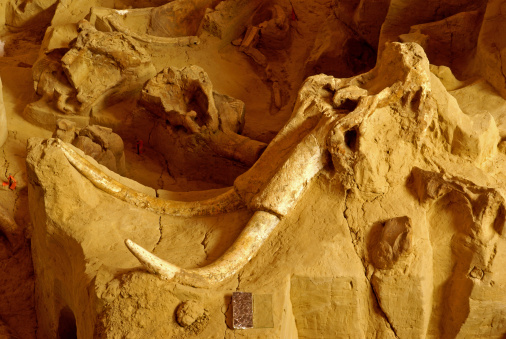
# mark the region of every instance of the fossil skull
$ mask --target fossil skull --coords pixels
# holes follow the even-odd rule
[[[250,170],[236,179],[233,189],[216,198],[198,202],[183,202],[165,201],[138,193],[122,185],[94,167],[64,142],[57,143],[74,167],[101,189],[118,198],[138,206],[162,213],[188,217],[226,212],[246,206],[255,213],[233,245],[216,261],[205,267],[190,269],[178,267],[159,258],[144,249],[131,240],[125,240],[126,246],[149,271],[159,274],[163,278],[198,287],[207,287],[220,283],[235,274],[256,255],[265,241],[284,217],[289,214],[315,176],[332,165],[345,186],[351,182],[353,175],[353,163],[356,153],[355,144],[360,142],[359,127],[376,111],[395,102],[401,101],[414,107],[419,121],[413,129],[413,134],[418,139],[422,137],[434,113],[429,99],[428,64],[420,47],[415,45],[403,45],[394,43],[389,45],[384,52],[384,62],[368,73],[349,79],[336,79],[330,76],[320,75],[308,78],[299,93],[293,115]],[[189,122],[192,116],[178,118],[180,122],[197,129],[201,125]],[[205,124],[215,124],[211,117]],[[385,72],[393,73],[386,78]]]

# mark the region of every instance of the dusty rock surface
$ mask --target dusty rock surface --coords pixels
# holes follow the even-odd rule
[[[503,338],[506,334],[506,261],[505,218],[506,110],[504,1],[333,0],[297,1],[108,1],[9,0],[0,5],[2,100],[0,110],[0,205],[0,337],[12,338],[171,338]],[[253,329],[233,329],[232,292],[253,293]]]

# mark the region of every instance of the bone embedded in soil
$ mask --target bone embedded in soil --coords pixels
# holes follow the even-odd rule
[[[377,1],[297,0],[87,1],[7,1],[0,5],[0,150],[0,300],[0,337],[13,338],[259,338],[503,338],[506,334],[505,214],[506,114],[504,1]]]

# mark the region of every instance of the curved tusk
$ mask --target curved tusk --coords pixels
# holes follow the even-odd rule
[[[164,279],[174,280],[182,284],[189,285],[196,287],[210,287],[221,282],[234,275],[248,263],[258,252],[260,248],[281,220],[276,216],[268,212],[260,211],[256,211],[253,215],[247,225],[233,244],[219,259],[207,266],[201,268],[185,269],[178,267],[163,260],[146,250],[129,239],[125,240],[125,244],[134,256],[150,271],[159,275]]]
[[[233,188],[222,194],[206,200],[188,202],[159,199],[134,190],[122,184],[109,176],[97,168],[82,156],[73,150],[69,145],[56,138],[56,144],[63,152],[68,160],[80,173],[91,181],[96,187],[113,196],[119,199],[139,207],[147,209],[157,213],[183,217],[211,215],[230,212],[243,207],[242,201]]]
[[[163,260],[146,250],[129,239],[125,239],[125,244],[134,256],[152,273],[159,274],[162,278],[167,279],[172,279],[175,275],[175,274],[180,272],[182,269]]]

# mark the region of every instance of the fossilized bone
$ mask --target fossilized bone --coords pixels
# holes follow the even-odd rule
[[[278,163],[275,173],[261,184],[261,188],[241,187],[236,179],[235,187],[238,193],[229,191],[219,198],[219,208],[212,209],[212,201],[206,201],[203,206],[216,213],[229,211],[239,206],[237,194],[241,197],[242,202],[255,212],[252,218],[229,250],[215,262],[205,267],[193,269],[183,269],[167,262],[146,251],[129,239],[125,240],[126,245],[142,264],[163,278],[198,287],[206,287],[219,283],[232,276],[254,257],[262,245],[282,219],[292,210],[313,178],[329,163],[327,153],[331,153],[333,166],[340,172],[352,172],[350,161],[354,156],[354,150],[350,149],[345,133],[356,128],[375,111],[403,98],[410,103],[416,92],[419,98],[418,110],[420,117],[419,137],[424,134],[430,120],[431,110],[422,112],[423,104],[429,93],[428,80],[423,67],[418,66],[419,59],[408,54],[403,49],[394,46],[394,58],[401,57],[403,64],[410,66],[403,70],[400,77],[375,94],[370,95],[369,91],[356,85],[378,76],[379,72],[374,70],[356,79],[339,80],[328,76],[319,76],[308,79],[299,94],[302,99],[291,119],[269,146],[252,169],[252,176],[257,176],[255,169],[262,168],[262,164],[270,162]],[[98,187],[121,199],[142,207],[169,214],[188,216],[193,215],[204,215],[201,211],[202,202],[197,206],[181,214],[181,207],[167,207],[154,198],[136,192],[120,184],[103,173],[79,156],[68,146],[60,142],[58,144],[72,164]],[[311,114],[319,119],[299,140],[288,153],[279,145],[284,135],[301,126],[311,118]],[[350,110],[343,104],[348,100],[355,102]],[[277,159],[279,153],[287,154],[284,159]],[[227,206],[227,202],[233,202],[237,205]],[[278,151],[270,152],[270,148]]]
[[[327,162],[325,152],[330,130],[343,132],[359,124],[376,109],[385,105],[396,96],[392,94],[392,90],[388,87],[376,95],[359,97],[359,104],[355,110],[338,120],[339,114],[324,113],[319,123],[300,143],[295,146],[291,154],[263,190],[248,202],[249,207],[256,210],[252,218],[239,237],[225,254],[209,266],[195,269],[184,269],[171,264],[155,256],[128,239],[125,242],[128,248],[145,267],[166,279],[174,279],[179,282],[198,287],[204,287],[216,284],[233,275],[255,256],[260,248],[284,216],[294,207],[309,182],[323,169]],[[99,188],[123,200],[157,212],[181,216],[186,216],[210,214],[209,208],[213,213],[226,212],[238,207],[239,203],[235,191],[230,191],[221,196],[221,205],[212,205],[219,202],[217,198],[204,202],[199,202],[197,207],[189,207],[190,203],[172,202],[176,207],[170,206],[162,201],[134,191],[119,183],[98,170],[61,141],[57,143],[72,164]],[[340,152],[340,146],[334,145],[336,151]]]
[[[206,267],[194,269],[183,269],[162,260],[128,239],[125,242],[130,251],[136,256],[139,261],[151,271],[158,274],[165,279],[174,279],[179,282],[197,287],[207,287],[219,283],[232,276],[253,258],[278,224],[281,218],[293,208],[309,182],[325,165],[324,157],[325,132],[329,127],[328,120],[324,118],[320,124],[296,146],[291,155],[270,182],[266,189],[250,202],[250,208],[257,209],[251,219],[229,250],[216,261]],[[301,171],[293,171],[292,166],[297,166]],[[264,204],[264,208],[258,205]]]
[[[216,1],[208,0],[192,0],[190,1],[172,1],[162,6],[136,9],[118,10],[106,8],[96,7],[91,10],[90,17],[90,21],[103,30],[112,31],[117,31],[128,35],[141,42],[151,44],[187,46],[200,44],[200,40],[197,34],[200,23],[207,9],[216,4]],[[133,17],[147,22],[147,26],[144,32],[128,24],[128,20],[124,19],[127,13],[129,18]]]
[[[138,260],[152,272],[159,274],[163,279],[170,279],[197,287],[204,287],[216,284],[235,274],[239,270],[255,256],[260,248],[278,224],[281,219],[291,211],[312,179],[324,168],[328,161],[325,152],[327,148],[327,139],[331,130],[343,131],[354,127],[370,115],[376,109],[388,103],[393,92],[388,88],[373,96],[360,97],[358,107],[353,111],[342,118],[336,111],[323,114],[317,126],[296,145],[288,158],[260,192],[247,203],[250,208],[256,210],[252,218],[229,250],[215,262],[206,267],[193,269],[184,269],[171,264],[155,256],[128,239],[125,242],[130,251],[136,256]]]
[[[233,275],[255,256],[260,248],[278,224],[281,217],[287,214],[294,206],[303,192],[306,185],[326,164],[324,152],[327,134],[335,118],[328,116],[324,116],[313,132],[308,134],[294,149],[291,155],[266,187],[266,191],[273,194],[262,192],[250,202],[252,208],[259,207],[239,237],[228,251],[216,261],[210,265],[199,269],[183,269],[166,262],[145,250],[130,240],[125,241],[128,248],[150,271],[158,273],[164,279],[175,279],[182,283],[200,287],[206,287],[220,282]],[[95,167],[83,157],[62,141],[56,139],[56,144],[63,152],[71,164],[97,187],[122,200],[156,212],[178,216],[193,216],[228,212],[241,206],[242,201],[238,197],[234,190],[229,191],[218,197],[204,201],[196,202],[188,202],[166,201],[151,197],[126,187]],[[265,202],[266,211],[261,211],[260,206]],[[298,167],[300,171],[293,171],[292,165]]]
[[[132,37],[135,39],[145,43],[165,45],[188,46],[201,44],[199,37],[195,36],[169,37],[162,37],[151,35],[145,34],[141,34],[133,31],[124,26],[118,19],[113,16],[108,16],[107,20],[112,27],[117,31],[123,33]]]
[[[200,66],[192,65],[183,68],[169,67],[165,68],[146,83],[141,93],[140,103],[166,123],[171,135],[178,139],[182,147],[191,150],[197,139],[203,141],[207,147],[221,157],[236,160],[250,167],[255,162],[266,147],[265,143],[254,140],[240,134],[244,125],[244,102],[214,91],[212,83],[206,72]]]
[[[173,279],[181,283],[188,284],[198,287],[206,287],[233,275],[247,263],[258,251],[262,244],[271,234],[278,222],[274,222],[273,217],[281,219],[291,211],[302,195],[306,186],[327,164],[326,151],[331,151],[333,165],[340,170],[351,171],[348,161],[352,155],[346,141],[345,132],[356,128],[376,110],[404,98],[410,103],[417,92],[421,98],[418,107],[421,118],[418,136],[423,136],[433,113],[430,109],[422,113],[423,104],[429,93],[428,78],[423,72],[423,67],[418,66],[419,59],[408,57],[401,52],[402,62],[413,63],[419,67],[413,72],[407,71],[395,82],[371,96],[367,90],[358,87],[350,80],[337,80],[331,77],[323,77],[321,81],[311,79],[305,82],[309,90],[304,94],[311,99],[299,106],[299,110],[286,125],[279,135],[286,135],[300,117],[305,115],[305,111],[315,104],[320,106],[320,116],[318,124],[296,145],[274,174],[257,193],[250,197],[246,194],[243,198],[250,209],[257,211],[230,250],[225,255],[209,266],[197,269],[183,269],[166,262],[144,250],[129,240],[126,241],[127,246],[143,265],[167,279]],[[351,113],[339,108],[347,100],[352,100],[357,104]],[[333,92],[332,103],[325,102],[321,94],[322,89]],[[273,160],[267,150],[257,163]],[[258,220],[260,214],[270,213],[271,217],[266,221]],[[277,138],[269,147],[276,147]],[[267,222],[262,227],[259,222]],[[361,80],[367,79],[367,74]]]
[[[179,282],[197,287],[204,287],[213,285],[222,281],[232,276],[246,264],[250,259],[254,257],[264,242],[279,223],[280,219],[276,216],[268,212],[261,211],[257,211],[232,246],[217,260],[211,264],[202,268],[188,269],[180,268],[165,261],[152,254],[129,239],[125,240],[126,246],[149,271],[159,274],[163,279],[175,279]]]
[[[453,211],[464,216],[456,224],[450,246],[452,254],[451,273],[445,283],[449,287],[444,291],[445,306],[448,322],[444,324],[444,330],[448,332],[453,328],[459,328],[465,324],[469,325],[467,317],[461,318],[459,311],[468,308],[469,299],[478,293],[483,293],[482,289],[493,286],[493,281],[497,279],[493,269],[496,259],[498,244],[505,235],[506,215],[506,202],[502,188],[494,188],[477,185],[471,181],[448,174],[433,172],[414,167],[408,185],[413,195],[418,198],[421,203],[430,206],[448,197],[452,205],[459,207]]]
[[[101,171],[93,165],[70,146],[60,140],[55,139],[55,143],[63,152],[71,164],[83,175],[87,178],[98,188],[121,200],[152,211],[158,213],[184,217],[208,215],[223,213],[237,209],[244,205],[233,189],[230,190],[218,196],[206,200],[190,202],[175,201],[159,199],[134,190],[120,183]]]

